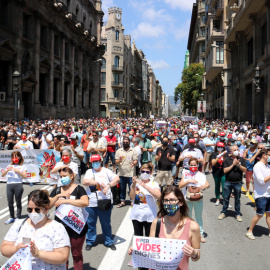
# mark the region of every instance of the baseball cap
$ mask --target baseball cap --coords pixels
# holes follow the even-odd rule
[[[225,147],[224,143],[222,142],[218,142],[217,145],[217,147]]]
[[[221,131],[220,136],[225,136],[225,134],[226,133],[222,132]]]
[[[228,142],[234,142],[236,141],[232,138],[230,138],[229,137]]]
[[[232,134],[228,134],[227,138],[228,136],[228,139],[232,138]]]
[[[190,138],[188,142],[191,143],[195,143],[196,142],[194,138]]]
[[[122,132],[124,133],[127,133],[127,130],[125,129],[124,128]]]
[[[250,142],[254,144],[257,144],[259,142],[255,139],[252,139]]]
[[[153,133],[152,136],[159,136],[159,134],[155,133]]]
[[[79,137],[75,134],[72,134],[70,137],[70,139],[75,140],[79,139],[77,138]]]
[[[92,155],[90,159],[90,162],[98,161],[102,160],[101,159],[100,155],[94,154],[96,155]]]

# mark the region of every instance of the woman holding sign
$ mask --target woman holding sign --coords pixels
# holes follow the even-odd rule
[[[9,258],[16,254],[19,255],[21,249],[30,246],[30,249],[32,257],[32,270],[65,270],[66,268],[65,264],[69,256],[70,244],[69,238],[63,225],[47,217],[50,203],[48,191],[44,190],[33,190],[28,196],[28,207],[27,209],[29,218],[17,220],[7,233],[1,245],[1,251],[4,257]],[[27,258],[22,258],[22,261],[18,261],[18,263],[24,264],[27,262],[22,262]],[[17,264],[14,269],[20,269]]]
[[[203,196],[202,191],[210,187],[209,183],[207,182],[205,174],[198,171],[199,163],[198,159],[193,157],[189,159],[189,170],[184,169],[182,173],[182,178],[179,184],[179,188],[184,190],[184,192],[186,195],[186,200],[189,210],[189,214],[191,217],[193,208],[194,208],[196,220],[200,227],[201,238],[201,242],[205,243],[206,241],[204,237],[203,238],[204,233],[203,228],[202,214],[203,208]]]
[[[89,202],[88,197],[84,188],[74,183],[75,179],[75,175],[70,168],[63,168],[59,170],[62,187],[54,188],[50,195],[50,207],[56,206],[56,209],[63,204],[70,208],[69,213],[72,211],[72,206],[79,207],[84,207],[88,206]],[[55,215],[55,220],[63,224],[69,236],[71,245],[71,250],[74,263],[74,270],[83,270],[83,258],[82,249],[87,231],[87,224],[82,225],[80,221],[73,223],[73,227],[68,225],[63,221],[56,216]],[[84,226],[78,234],[74,229],[75,225],[76,230],[77,226],[78,224],[80,228]],[[67,263],[67,270],[68,268],[68,261]]]
[[[10,218],[5,222],[5,224],[9,224],[14,222],[15,221],[14,210],[14,195],[15,197],[17,208],[17,219],[21,218],[22,205],[21,200],[24,189],[23,188],[23,179],[25,179],[27,175],[27,170],[25,166],[23,165],[24,161],[23,157],[19,151],[15,151],[11,153],[11,164],[7,166],[7,169],[3,171],[2,176],[3,177],[7,177],[7,185],[6,190],[7,194],[8,204],[10,214]]]

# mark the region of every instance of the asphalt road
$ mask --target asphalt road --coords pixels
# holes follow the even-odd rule
[[[243,216],[243,222],[237,222],[234,216],[233,207],[228,213],[228,217],[222,221],[217,219],[223,205],[215,206],[214,191],[214,181],[212,175],[206,177],[211,186],[204,194],[204,210],[203,214],[204,228],[206,236],[206,243],[201,245],[201,259],[196,262],[190,262],[190,269],[194,270],[198,269],[203,270],[216,269],[214,270],[255,269],[269,269],[270,265],[268,255],[270,244],[269,231],[265,221],[265,217],[261,219],[255,228],[254,233],[256,240],[252,241],[245,237],[245,234],[255,213],[253,204],[250,199],[242,195],[241,200],[241,209]],[[129,216],[130,207],[127,206],[119,209],[114,207],[112,213],[112,231],[115,238],[116,251],[111,251],[103,245],[103,239],[99,221],[97,227],[97,233],[98,235],[96,244],[91,251],[84,251],[84,269],[99,270],[122,270],[133,269],[127,265],[131,257],[127,255],[128,248],[131,244],[133,229]],[[9,218],[9,212],[7,208],[6,187],[6,183],[0,183],[0,241],[2,242],[4,237],[11,225],[4,225],[5,220]],[[23,217],[26,217],[26,208],[27,196],[31,190],[38,188],[45,188],[50,191],[53,188],[45,184],[38,184],[31,187],[25,183],[23,198]],[[1,254],[0,259],[0,265],[4,264],[6,260]],[[69,269],[73,269],[73,264],[71,256]],[[234,207],[234,199],[232,198],[231,203]],[[53,212],[51,212],[51,217],[53,216]]]

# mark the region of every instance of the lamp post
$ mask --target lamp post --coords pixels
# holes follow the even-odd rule
[[[254,79],[253,77],[252,81],[255,85],[256,89],[255,87],[255,92],[258,93],[261,91],[260,84],[260,69],[258,65],[254,68]]]
[[[15,96],[15,101],[14,116],[15,122],[17,122],[18,108],[18,98],[19,82],[19,78],[21,74],[16,70],[13,74],[12,76],[13,80],[13,89]]]

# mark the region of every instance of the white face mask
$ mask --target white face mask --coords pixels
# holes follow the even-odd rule
[[[239,152],[238,151],[234,151],[233,154],[233,155],[237,157],[239,154]]]
[[[148,180],[150,178],[150,174],[144,173],[142,173],[141,176],[143,180]]]
[[[223,151],[223,148],[219,148],[218,146],[217,150],[219,151]]]
[[[38,213],[34,212],[36,213],[28,213],[28,215],[31,220],[35,225],[42,221],[44,219],[45,215],[44,213],[43,215],[43,212]]]

